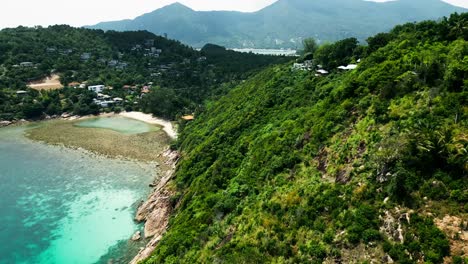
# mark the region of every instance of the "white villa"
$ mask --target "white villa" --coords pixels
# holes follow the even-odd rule
[[[20,90],[15,93],[19,96],[23,96],[27,94],[27,91],[21,90]]]
[[[21,62],[20,65],[22,67],[34,67],[34,63],[32,62]]]
[[[352,70],[356,69],[358,65],[356,64],[350,64],[346,66],[339,66],[338,69],[343,70]]]
[[[117,97],[112,99],[114,100],[113,101],[118,104],[122,103],[124,100],[124,99]]]
[[[87,53],[82,53],[80,57],[82,59],[80,60],[86,61],[90,59],[91,57],[91,53],[85,52]]]
[[[95,92],[96,93],[100,93],[104,90],[105,86],[103,85],[96,85],[92,86],[88,86],[88,90],[91,91]]]
[[[320,69],[316,71],[317,73],[321,75],[325,75],[329,74],[329,72],[323,69]]]

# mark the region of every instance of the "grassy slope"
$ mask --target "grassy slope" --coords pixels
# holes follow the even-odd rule
[[[318,78],[299,72],[291,72],[288,66],[276,66],[264,71],[232,91],[225,97],[209,106],[207,110],[183,130],[180,141],[183,157],[175,177],[180,192],[173,199],[181,203],[171,221],[169,230],[147,263],[318,263],[340,259],[345,263],[378,259],[387,254],[400,263],[411,263],[419,259],[439,264],[445,256],[463,254],[450,251],[448,237],[435,226],[433,219],[449,214],[467,220],[468,184],[467,174],[468,114],[467,104],[468,70],[468,32],[448,36],[444,30],[452,27],[443,23],[409,25],[396,31],[397,35],[391,42],[368,56],[355,71]],[[402,231],[396,229],[400,223]]]

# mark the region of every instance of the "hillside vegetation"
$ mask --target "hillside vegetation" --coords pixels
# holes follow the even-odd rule
[[[271,5],[253,13],[247,13],[227,11],[196,11],[178,3],[173,4],[140,16],[132,20],[113,21],[100,23],[91,27],[96,29],[124,31],[129,30],[146,30],[159,35],[167,34],[171,38],[177,39],[192,46],[201,48],[207,43],[213,43],[233,48],[301,48],[302,39],[309,37],[314,37],[323,43],[329,41],[336,41],[344,38],[355,37],[361,41],[376,33],[386,31],[399,24],[430,19],[437,19],[455,12],[466,12],[466,9],[453,6],[441,0],[401,0],[382,3],[360,0],[278,0]]]
[[[462,234],[467,231],[468,213],[468,26],[468,13],[437,22],[412,23],[396,27],[390,33],[377,35],[369,40],[370,46],[360,48],[361,62],[356,70],[316,77],[308,72],[290,71],[290,64],[272,67],[247,80],[218,101],[212,103],[192,122],[184,126],[178,143],[183,157],[177,168],[173,183],[178,192],[172,199],[175,209],[168,230],[147,263],[368,263],[372,260],[382,263],[393,261],[400,263],[441,263],[445,261],[463,264],[468,255],[457,247],[466,243],[461,236],[451,235],[438,223],[446,216],[462,219],[457,226]],[[342,54],[352,61],[354,54]],[[322,60],[332,61],[334,59],[317,56]],[[340,49],[335,43],[329,50]]]
[[[276,63],[284,63],[291,58],[239,53],[210,45],[200,52],[178,42],[145,31],[129,32],[120,32],[74,28],[63,24],[46,28],[39,27],[33,28],[20,27],[0,30],[0,121],[25,118],[39,118],[45,115],[56,115],[65,112],[81,115],[94,114],[103,111],[141,110],[172,119],[178,115],[191,113],[197,109],[205,100],[225,93],[226,89],[225,83],[235,84],[249,76],[254,72]],[[88,85],[105,85],[107,89],[104,93],[110,96],[125,99],[120,106],[101,110],[93,101],[97,95],[84,89],[72,89],[81,84]],[[59,75],[65,90],[38,92],[27,87],[28,82],[37,81],[52,75]],[[143,87],[147,88],[144,99],[141,94]],[[27,93],[17,94],[17,90],[26,90]],[[217,51],[215,55],[210,55],[213,48]]]

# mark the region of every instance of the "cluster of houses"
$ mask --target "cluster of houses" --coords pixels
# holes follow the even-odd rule
[[[139,97],[141,98],[145,96],[146,94],[150,93],[150,92],[152,88],[153,82],[149,82],[148,84],[141,87],[141,92]],[[128,91],[128,93],[133,94],[136,92],[134,91],[138,89],[138,87],[136,86],[125,85],[124,84],[123,89]]]
[[[82,53],[80,56],[80,59],[83,61],[88,61],[90,58],[91,60],[92,54],[88,52],[84,52],[86,53]]]
[[[92,86],[87,86],[87,90],[91,91],[97,94],[97,98],[93,99],[94,103],[104,108],[123,104],[125,100],[121,98],[117,97],[112,97],[106,94],[102,93],[107,89],[105,85],[90,85]],[[141,93],[139,96],[140,99],[150,92],[152,88],[153,82],[149,82],[141,88]],[[130,94],[134,94],[138,88],[138,86],[124,85],[122,88]],[[86,83],[81,84],[77,83],[72,83],[68,85],[70,86],[73,84],[75,88],[86,88]],[[111,89],[113,88],[108,88]]]
[[[38,67],[39,65],[40,64],[36,64],[32,62],[20,62],[22,63],[13,65],[13,68],[29,68]]]
[[[301,63],[294,63],[292,67],[292,70],[299,71],[312,71],[314,67],[313,62],[312,60],[307,60]]]
[[[141,92],[140,98],[144,97],[146,94],[150,93],[150,92],[152,88],[153,82],[149,82],[148,84],[142,87]]]
[[[208,59],[206,58],[208,57],[202,56],[198,58],[197,61],[200,62],[204,62]]]
[[[127,68],[129,64],[126,62],[114,59],[110,60],[104,59],[105,58],[101,58],[97,60],[98,62],[106,65],[111,68],[120,69],[118,70],[123,70]],[[81,60],[85,61],[89,60],[92,56],[91,53],[84,53],[82,54],[81,55]],[[124,55],[121,53],[119,53],[119,57],[121,57]]]
[[[315,69],[315,75],[316,77],[325,75],[329,74],[329,71],[325,70],[322,65],[318,65],[314,66],[314,64],[312,60],[307,60],[301,63],[294,63],[292,67],[293,72],[294,71],[314,71]],[[336,67],[338,68],[337,69],[345,71],[353,70],[357,68],[359,64],[348,64],[350,65]],[[361,61],[360,58],[357,62],[359,63]]]
[[[105,86],[103,85],[94,85],[92,86],[88,86],[88,90],[91,91],[95,92],[97,94],[97,98],[93,99],[93,102],[99,106],[105,108],[117,105],[122,105],[124,101],[124,99],[117,97],[112,98],[110,95],[102,94],[103,90],[104,92]]]
[[[161,76],[164,72],[170,71],[172,69],[176,67],[176,63],[163,64],[155,66],[152,66],[151,63],[149,63],[147,68],[150,72],[151,70],[151,76],[153,77],[157,77]]]
[[[128,63],[121,61],[115,60],[111,60],[107,62],[107,66],[113,68],[122,70],[127,68],[128,67]]]
[[[93,99],[93,102],[99,106],[105,108],[117,105],[122,105],[124,101],[124,99],[117,97],[112,98],[111,96],[100,93],[98,93],[97,96],[97,98]]]
[[[158,58],[162,52],[162,49],[158,49],[154,47],[149,48],[151,49],[145,49],[145,51],[144,56],[147,57],[153,57]]]
[[[143,54],[145,57],[149,57],[160,58],[158,57],[162,54],[163,50],[158,48],[154,47],[155,41],[154,39],[146,39],[144,43],[144,45],[138,44],[137,44],[131,48],[131,51],[138,51],[138,52],[142,51],[145,53]]]
[[[73,49],[58,49],[54,47],[48,47],[47,49],[46,47],[46,52],[49,53],[57,53],[57,51],[60,55],[67,56],[72,53],[73,53]]]
[[[78,89],[76,88],[84,89],[88,86],[87,85],[86,83],[81,83],[81,84],[78,82],[71,82],[73,83],[69,83],[68,86],[73,88]]]

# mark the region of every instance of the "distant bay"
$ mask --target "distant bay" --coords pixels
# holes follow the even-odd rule
[[[132,220],[139,201],[145,199],[149,191],[146,186],[154,180],[156,169],[154,164],[107,158],[80,150],[74,150],[58,146],[52,146],[32,141],[24,137],[26,126],[1,128],[0,131],[0,263],[74,264],[105,263],[111,258],[117,263],[126,263],[138,250],[138,246],[128,242],[129,238],[140,227]]]
[[[237,52],[248,53],[252,53],[262,55],[266,55],[285,56],[297,56],[297,51],[292,49],[264,49],[244,48],[235,48],[231,50],[233,50]]]

